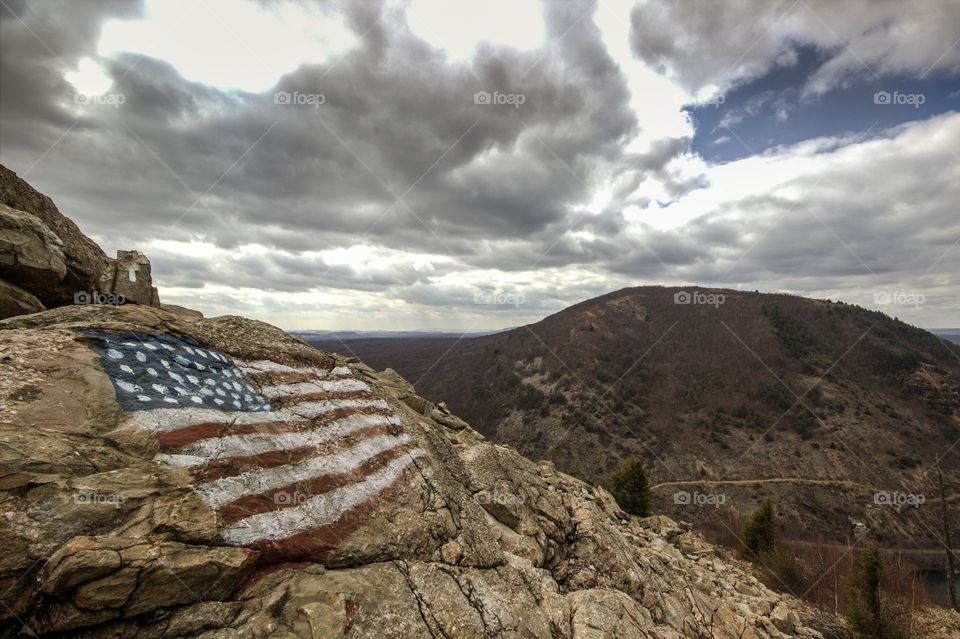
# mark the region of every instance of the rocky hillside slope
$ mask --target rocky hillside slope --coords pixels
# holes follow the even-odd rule
[[[117,283],[132,270],[148,275],[146,259],[132,251],[112,262],[46,199],[4,168],[5,205],[0,209],[0,301],[9,317],[0,324],[0,636],[224,639],[373,637],[728,638],[819,637],[801,603],[766,590],[742,563],[721,556],[695,534],[666,517],[638,519],[623,513],[608,493],[488,441],[449,411],[422,398],[401,377],[319,350],[267,324],[237,317],[204,318],[198,313],[156,306],[155,294],[137,304],[70,303],[73,288]],[[131,275],[122,285],[151,281]]]
[[[415,395],[404,380],[313,348],[269,325],[236,317],[198,319],[144,306],[74,306],[0,321],[0,593],[0,636],[145,637],[619,637],[817,637],[800,620],[804,606],[768,591],[739,562],[723,558],[695,534],[666,517],[636,518],[623,514],[607,493],[487,441],[455,416]]]
[[[641,287],[623,290],[579,304],[534,324],[495,335],[457,340],[368,340],[318,346],[355,354],[377,369],[391,367],[416,384],[417,391],[433,401],[445,401],[489,439],[516,447],[524,456],[554,461],[561,470],[595,481],[633,455],[643,458],[652,476],[656,509],[682,519],[709,522],[730,507],[746,513],[767,497],[777,502],[784,527],[793,535],[844,541],[865,530],[885,544],[938,548],[940,527],[931,470],[936,462],[943,466],[954,504],[960,491],[960,347],[883,314],[848,305],[791,296],[722,290]]]

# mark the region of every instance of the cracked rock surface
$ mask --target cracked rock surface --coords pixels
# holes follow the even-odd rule
[[[800,602],[771,592],[750,574],[749,567],[720,553],[684,526],[665,517],[636,518],[623,513],[608,493],[488,441],[443,407],[429,404],[391,370],[379,375],[364,364],[317,350],[267,324],[236,317],[201,319],[146,306],[100,307],[78,305],[0,321],[0,553],[0,636],[162,638],[509,637],[550,638],[750,638],[820,637],[805,621],[810,613]],[[238,360],[266,360],[278,365],[325,368],[342,365],[383,399],[424,454],[407,472],[405,485],[379,498],[331,549],[307,558],[230,544],[221,537],[219,515],[196,494],[191,473],[162,461],[155,433],[131,423],[96,355],[84,342],[83,330],[132,331],[189,338]]]

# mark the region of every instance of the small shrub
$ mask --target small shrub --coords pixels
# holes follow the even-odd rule
[[[881,603],[881,588],[883,576],[883,564],[879,549],[875,543],[871,543],[864,552],[855,559],[849,585],[852,599],[848,615],[852,627],[857,633],[879,639],[885,637]]]
[[[776,544],[776,527],[772,504],[768,499],[751,516],[744,526],[742,536],[742,541],[744,548],[744,552],[747,558],[754,561],[759,560],[762,554],[772,552]]]
[[[520,382],[519,378],[516,378],[518,384],[512,388],[519,388],[517,403],[518,407],[523,410],[532,410],[537,409],[546,402],[546,395],[540,389],[525,383]]]
[[[818,353],[821,347],[815,335],[805,324],[795,317],[784,312],[778,307],[764,308],[764,313],[771,323],[777,336],[788,351],[796,357],[802,359]]]
[[[779,545],[771,551],[763,553],[760,559],[763,565],[771,576],[770,583],[775,589],[785,589],[798,598],[808,592],[814,582],[808,569],[797,555],[789,549]]]
[[[638,458],[633,457],[626,460],[619,470],[615,472],[607,479],[601,482],[602,486],[612,494],[621,508],[627,513],[641,517],[650,515],[650,491],[649,482],[642,461]]]

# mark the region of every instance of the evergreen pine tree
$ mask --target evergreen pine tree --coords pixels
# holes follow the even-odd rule
[[[768,500],[763,502],[759,509],[753,513],[745,525],[742,534],[745,553],[748,559],[756,561],[764,554],[774,550],[776,543],[776,527],[772,503]]]
[[[627,513],[638,516],[648,516],[650,512],[650,489],[648,479],[642,461],[637,458],[630,458],[625,461],[620,470],[612,474],[609,478],[601,483],[614,497],[621,508]]]

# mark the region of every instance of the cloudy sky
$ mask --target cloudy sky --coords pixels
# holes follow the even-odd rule
[[[587,298],[626,286],[648,284],[713,286],[779,291],[859,303],[926,327],[960,326],[960,2],[949,0],[685,0],[315,0],[145,0],[0,0],[0,160],[44,192],[109,252],[136,247],[150,255],[162,299],[215,314],[240,313],[291,328],[488,329],[526,323]]]

